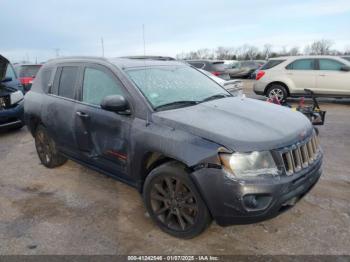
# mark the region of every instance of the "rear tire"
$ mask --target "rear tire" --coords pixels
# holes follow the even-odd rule
[[[38,155],[41,162],[45,167],[50,168],[54,168],[63,165],[67,160],[67,158],[66,158],[59,153],[56,147],[56,143],[54,142],[52,138],[50,138],[47,132],[46,128],[41,125],[36,129],[35,136],[35,144]]]
[[[266,96],[271,99],[273,99],[275,96],[280,102],[284,102],[287,99],[288,95],[288,93],[286,87],[280,84],[273,84],[267,89]]]
[[[212,219],[210,214],[195,185],[191,180],[184,166],[176,162],[168,162],[152,170],[145,181],[143,195],[146,208],[154,222],[165,232],[175,237],[180,238],[189,239],[199,235],[210,225]]]

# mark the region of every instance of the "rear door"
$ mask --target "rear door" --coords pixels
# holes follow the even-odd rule
[[[319,71],[317,77],[317,86],[320,93],[328,95],[350,95],[350,72],[346,72],[341,70],[341,68],[346,65],[341,62],[334,59],[328,58],[326,59],[318,59]]]
[[[122,95],[127,98],[127,93],[124,87],[117,77],[107,68],[103,66],[94,64],[89,64],[84,67],[81,84],[80,101],[76,109],[76,123],[75,134],[77,138],[80,154],[87,160],[102,169],[119,177],[119,178],[129,180],[126,176],[127,172],[127,165],[129,154],[129,135],[133,117],[129,115],[121,115],[114,112],[104,110],[99,106],[103,98],[109,95]]]
[[[78,64],[65,64],[57,68],[53,84],[50,88],[45,106],[42,110],[42,118],[52,138],[54,139],[61,151],[71,156],[75,156],[77,152],[77,145],[75,137],[75,120],[77,89],[79,76],[81,73],[81,66]]]
[[[318,71],[316,71],[316,59],[298,59],[286,66],[286,71],[287,77],[291,79],[294,84],[294,88],[291,88],[291,92],[299,94],[303,94],[305,89],[309,89],[317,92],[319,91],[316,85],[316,82]]]

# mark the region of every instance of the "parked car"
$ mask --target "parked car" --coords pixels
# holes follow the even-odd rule
[[[331,56],[298,56],[296,57],[283,57],[270,59],[268,63],[264,65],[258,73],[256,79],[254,86],[254,93],[261,95],[265,95],[270,98],[276,97],[282,101],[289,97],[305,96],[305,89],[310,89],[318,96],[341,97],[350,97],[350,62],[339,57]]]
[[[0,118],[0,130],[12,128],[21,128],[23,125],[23,89],[10,62],[4,57],[0,55]]]
[[[231,68],[228,68],[229,74],[231,78],[250,78],[252,74],[253,73],[262,66],[265,62],[266,61],[260,60],[250,60],[248,61],[241,61],[235,64],[233,64]]]
[[[150,217],[164,231],[179,238],[191,238],[201,233],[214,218],[219,225],[252,223],[273,217],[292,206],[314,186],[321,174],[322,153],[316,133],[310,122],[304,115],[284,107],[257,100],[232,96],[222,87],[194,68],[182,62],[127,59],[75,58],[59,58],[50,61],[41,68],[31,90],[25,97],[25,118],[28,128],[35,139],[36,150],[42,164],[49,168],[60,166],[69,158],[95,170],[114,177],[134,187],[141,193]]]
[[[350,62],[350,56],[343,56],[342,58]]]
[[[40,64],[16,64],[14,67],[21,83],[24,89],[24,92],[28,92],[30,89],[33,81],[37,73],[42,65]]]
[[[243,94],[243,84],[241,80],[236,80],[238,79],[233,80],[229,80],[227,81],[214,75],[209,72],[202,69],[197,69],[222,86],[223,87],[234,96],[242,96]]]
[[[227,70],[225,64],[224,66],[224,61],[210,60],[186,60],[187,63],[199,69],[202,69],[211,73],[216,76],[221,78],[225,80],[230,80],[230,77]]]

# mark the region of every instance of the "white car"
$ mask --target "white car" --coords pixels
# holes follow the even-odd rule
[[[317,96],[340,97],[350,97],[350,62],[340,57],[330,56],[297,56],[295,57],[282,57],[270,59],[260,70],[256,76],[256,81],[253,88],[255,93],[260,95],[264,95],[270,98],[275,97],[280,100],[284,100],[288,97],[303,96],[305,93],[304,89],[311,89]]]
[[[206,75],[223,87],[234,96],[242,96],[243,94],[243,84],[241,80],[229,80],[227,81],[214,75],[209,72],[202,69],[197,69],[200,71],[204,74]]]

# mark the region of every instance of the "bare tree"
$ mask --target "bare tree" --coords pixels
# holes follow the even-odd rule
[[[306,45],[304,48],[304,50],[303,54],[306,55],[310,55],[312,53],[311,46],[310,45]]]
[[[296,56],[299,55],[299,47],[293,47],[289,50],[288,55],[292,56]]]
[[[228,59],[228,60],[232,58],[234,54],[233,51],[233,49],[231,48],[223,47],[221,46],[216,49],[216,58],[218,59],[225,60],[223,59]]]
[[[200,59],[212,59],[214,58],[214,54],[213,53],[210,49],[206,48],[202,49],[197,50],[197,54]]]
[[[330,54],[330,50],[333,44],[333,42],[329,40],[323,39],[321,40],[319,40],[312,43],[310,47],[311,49],[311,54],[316,55],[325,55]]]
[[[333,42],[329,40],[318,40],[304,47],[303,51],[299,50],[303,47],[294,46],[287,50],[287,46],[283,46],[279,51],[272,51],[272,44],[266,43],[260,51],[258,47],[246,44],[235,48],[233,47],[226,47],[220,46],[215,49],[204,48],[193,51],[186,53],[183,52],[175,56],[179,59],[214,59],[229,60],[233,59],[244,60],[263,59],[267,59],[272,57],[285,56],[287,55],[294,56],[302,54],[307,55],[344,55],[350,55],[350,45],[346,46],[343,51],[336,50],[331,48],[333,46]]]
[[[262,55],[266,60],[270,58],[269,57],[271,56],[272,49],[272,45],[268,43],[266,43],[263,48]]]
[[[252,60],[256,59],[259,54],[259,49],[257,47],[253,46],[248,46],[247,52],[247,56],[248,56],[250,60]]]
[[[346,46],[345,49],[344,54],[346,55],[350,55],[350,45]]]

